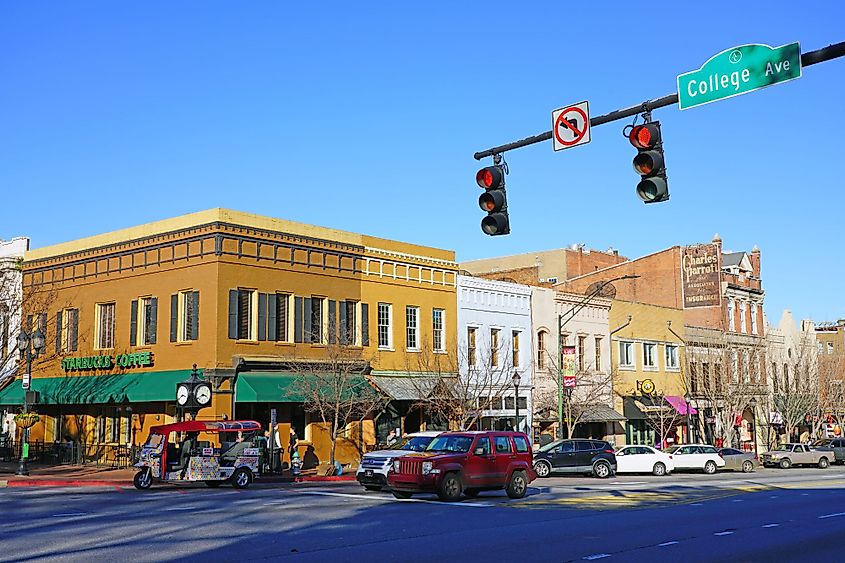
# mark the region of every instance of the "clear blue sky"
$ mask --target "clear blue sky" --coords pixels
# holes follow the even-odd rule
[[[555,248],[578,242],[635,257],[673,245],[706,242],[718,231],[727,250],[761,248],[768,317],[776,323],[783,308],[817,320],[845,318],[842,212],[845,195],[844,110],[845,58],[806,68],[802,79],[683,112],[672,106],[654,113],[662,121],[672,200],[647,207],[635,196],[634,150],[620,134],[625,121],[596,127],[589,145],[554,154],[549,142],[507,153],[511,236],[490,238],[481,233],[473,152],[551,129],[551,109],[587,99],[594,116],[675,91],[676,74],[695,69],[718,51],[740,44],[800,42],[805,52],[845,39],[845,7],[839,3],[700,3],[679,9],[676,5],[537,2],[243,3],[205,2],[96,2],[50,3],[5,2],[0,10],[0,123],[0,183],[5,205],[0,238],[28,235],[36,247],[218,206],[456,250],[459,260]]]

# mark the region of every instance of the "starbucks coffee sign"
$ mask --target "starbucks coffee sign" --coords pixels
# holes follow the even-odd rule
[[[127,353],[112,355],[105,355],[78,357],[68,357],[62,359],[62,369],[70,371],[110,370],[116,367],[125,368],[145,367],[153,365],[153,357],[152,352],[145,352]]]

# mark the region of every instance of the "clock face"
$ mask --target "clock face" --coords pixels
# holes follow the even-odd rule
[[[184,405],[187,403],[189,396],[189,391],[188,387],[184,385],[177,386],[177,403],[180,405]]]
[[[194,392],[197,403],[201,405],[205,405],[209,403],[211,399],[211,388],[207,385],[200,385],[195,388]]]

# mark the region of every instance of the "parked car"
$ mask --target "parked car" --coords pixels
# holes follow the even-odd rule
[[[388,484],[394,496],[401,499],[410,498],[414,493],[435,492],[442,501],[457,501],[463,494],[469,497],[476,497],[480,491],[505,489],[510,498],[521,498],[525,496],[528,486],[536,477],[531,465],[532,459],[530,441],[524,433],[513,432],[477,431],[473,432],[446,432],[433,439],[424,452],[407,454],[393,461],[393,467],[388,476]]]
[[[595,476],[601,478],[607,478],[617,471],[617,462],[613,448],[607,441],[582,439],[560,439],[541,447],[534,455],[533,467],[539,477],[547,477],[554,473],[578,473]]]
[[[783,469],[787,469],[795,465],[815,465],[823,469],[828,467],[833,456],[833,452],[812,450],[809,445],[794,443],[780,444],[776,449],[761,454],[762,462],[765,467],[772,466],[778,466]]]
[[[837,438],[832,439],[824,439],[818,440],[812,444],[811,448],[818,451],[833,452],[834,456],[834,459],[828,460],[832,463],[841,463],[845,464],[845,439]]]
[[[432,440],[443,432],[437,431],[424,431],[410,434],[395,443],[388,449],[369,452],[364,455],[356,473],[356,479],[367,490],[378,491],[387,485],[387,477],[394,459],[412,452],[420,452],[425,450]]]
[[[715,447],[705,444],[686,444],[673,446],[665,450],[665,453],[672,455],[676,470],[701,470],[708,474],[712,474],[716,473],[717,469],[725,466],[725,461],[719,454]]]
[[[615,452],[617,466],[616,473],[651,473],[657,476],[669,475],[675,468],[673,456],[655,449],[649,446],[640,445],[624,446]]]
[[[752,452],[745,452],[731,448],[723,448],[719,450],[719,455],[724,459],[725,463],[724,470],[742,471],[746,473],[754,471],[758,464],[757,456]]]

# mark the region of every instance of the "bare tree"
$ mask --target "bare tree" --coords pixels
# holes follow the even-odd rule
[[[386,399],[373,388],[364,376],[369,368],[368,362],[361,360],[360,349],[352,349],[346,345],[330,344],[325,349],[325,356],[316,360],[293,360],[288,367],[299,374],[290,388],[293,394],[304,397],[304,410],[315,415],[329,427],[331,440],[330,463],[334,464],[337,445],[340,440],[347,439],[350,424],[355,423],[359,426],[365,419],[369,418],[382,409]],[[360,454],[361,444],[361,436],[355,438],[355,444]]]
[[[814,436],[820,426],[824,408],[822,389],[820,384],[818,356],[813,335],[802,333],[798,342],[788,348],[789,353],[785,359],[783,366],[773,378],[772,385],[772,410],[780,415],[788,439],[800,434],[799,429],[802,425],[809,428],[809,434]],[[773,357],[778,358],[777,354],[773,353]],[[805,424],[809,417],[810,424]]]

